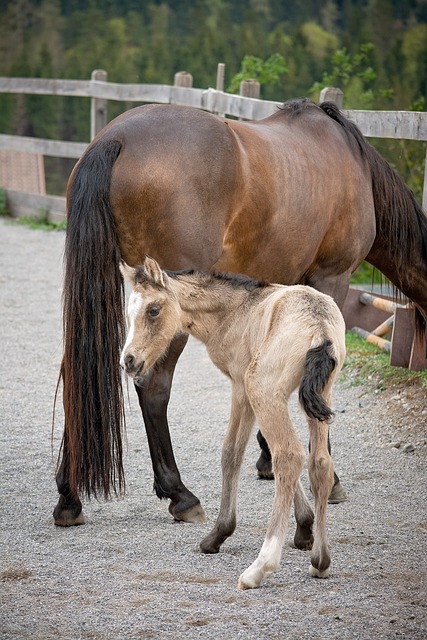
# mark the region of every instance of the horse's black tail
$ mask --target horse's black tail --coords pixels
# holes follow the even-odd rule
[[[112,168],[121,150],[121,142],[101,139],[89,147],[76,166],[69,183],[67,197],[67,225],[64,262],[65,266],[63,297],[64,354],[61,368],[64,390],[63,394],[65,426],[62,444],[63,467],[68,473],[70,490],[77,494],[110,496],[113,488],[115,492],[124,490],[124,475],[122,461],[122,437],[124,414],[119,357],[124,335],[124,298],[123,283],[119,269],[120,254],[110,200],[110,181]]]
[[[357,125],[347,119],[334,103],[326,102],[319,105],[326,114],[342,126],[347,134],[349,144],[360,153],[369,168],[372,179],[372,189],[377,229],[375,243],[366,259],[392,281],[397,289],[396,293],[402,292],[411,299],[412,283],[410,273],[417,269],[413,265],[422,264],[426,269],[427,261],[427,217],[416,200],[412,192],[399,175],[380,154],[364,137]],[[417,307],[415,313],[415,324],[418,337],[422,339],[426,332],[426,320]]]
[[[307,416],[320,421],[328,421],[334,416],[333,412],[324,399],[322,393],[331,375],[337,364],[332,343],[328,340],[324,340],[321,344],[310,349],[307,353],[304,368],[304,373],[299,388],[299,400]]]

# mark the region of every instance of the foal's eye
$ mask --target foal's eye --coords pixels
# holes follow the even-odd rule
[[[160,315],[160,307],[158,306],[153,306],[148,309],[148,313],[149,317],[154,318]]]

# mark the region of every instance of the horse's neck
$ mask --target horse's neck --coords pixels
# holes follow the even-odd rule
[[[234,313],[247,296],[249,292],[232,290],[225,286],[212,284],[205,287],[203,283],[197,284],[185,280],[177,281],[173,285],[181,310],[182,329],[206,344],[211,336],[223,325],[233,322]]]

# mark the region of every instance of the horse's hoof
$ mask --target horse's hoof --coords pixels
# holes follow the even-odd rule
[[[74,510],[64,509],[59,510],[55,509],[53,514],[54,516],[54,524],[57,526],[68,527],[72,526],[76,526],[85,524],[85,519],[81,510],[77,517],[73,511]]]
[[[212,543],[209,536],[206,539],[202,540],[199,546],[201,552],[205,554],[211,555],[219,553],[220,547],[220,545],[216,543]]]
[[[183,511],[177,512],[172,502],[169,507],[169,511],[175,520],[190,523],[197,524],[201,524],[206,523],[207,520],[205,512],[203,508],[200,503],[197,504]]]
[[[314,540],[311,530],[309,534],[305,533],[305,534],[297,530],[294,537],[294,544],[295,548],[300,549],[298,550],[308,551],[312,549]]]
[[[329,504],[337,504],[348,500],[348,497],[339,480],[333,487],[330,494],[328,501]]]
[[[312,565],[310,565],[309,572],[310,576],[321,579],[330,577],[330,567],[322,571],[319,570]]]
[[[274,479],[274,474],[272,470],[272,466],[271,459],[267,460],[263,452],[262,452],[256,464],[257,473],[259,478],[263,479],[272,480]]]
[[[82,506],[80,501],[78,498],[73,500],[67,501],[64,495],[60,494],[58,503],[53,511],[54,523],[58,526],[68,527],[81,525],[85,523],[85,519],[82,512]]]

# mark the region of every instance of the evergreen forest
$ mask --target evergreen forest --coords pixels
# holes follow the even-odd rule
[[[225,63],[225,90],[236,91],[236,78],[259,76],[262,98],[280,101],[306,95],[317,101],[322,86],[335,86],[344,90],[344,107],[348,109],[427,110],[427,0],[0,0],[0,76],[89,79],[94,69],[106,69],[110,82],[172,84],[175,72],[185,70],[193,74],[193,87],[215,87],[218,62]],[[73,141],[89,141],[89,100],[82,98],[2,94],[0,98],[0,132]],[[405,179],[420,202],[424,170],[425,143],[395,140],[373,140],[376,146]],[[109,101],[108,119],[134,105]],[[63,191],[63,176],[53,175],[51,193]],[[70,167],[62,169],[65,176]]]

